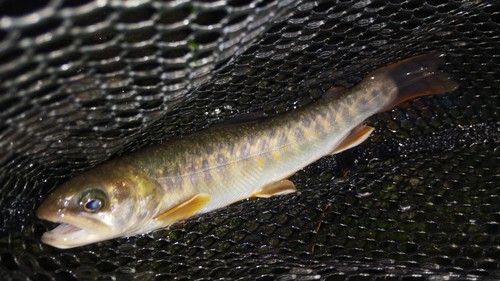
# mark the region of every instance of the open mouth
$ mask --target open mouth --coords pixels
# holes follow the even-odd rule
[[[50,243],[50,242],[59,241],[70,241],[78,238],[82,238],[86,231],[83,229],[72,224],[66,223],[60,223],[58,226],[49,231],[45,232],[42,236],[42,240]]]
[[[62,223],[51,230],[44,233],[41,238],[42,242],[49,245],[59,248],[63,249],[70,248],[86,244],[87,241],[91,235],[85,230],[72,224],[66,223]]]
[[[77,247],[104,240],[110,237],[106,227],[97,221],[92,221],[81,218],[76,218],[72,219],[65,217],[63,222],[60,217],[56,220],[50,220],[50,222],[54,223],[55,227],[50,230],[42,234],[41,241],[44,243],[57,248],[64,249]],[[55,224],[59,223],[59,225]]]
[[[62,249],[66,249],[85,245],[106,239],[113,236],[114,232],[109,226],[97,218],[90,217],[83,214],[74,214],[63,210],[56,204],[51,204],[49,200],[49,203],[43,203],[37,211],[37,217],[47,222],[50,230],[46,231],[41,237],[42,242],[51,246]]]
[[[66,212],[59,207],[60,204],[55,204],[51,201],[47,201],[42,204],[37,211],[37,217],[41,219],[49,222],[51,226],[51,230],[47,231],[42,235],[41,240],[44,243],[54,247],[64,249],[76,247],[88,244],[97,241],[102,236],[106,226],[102,224],[97,220]]]
[[[82,229],[73,225],[65,223],[61,223],[60,225],[53,229],[47,232],[53,235],[57,234],[58,235],[66,235],[82,230]]]

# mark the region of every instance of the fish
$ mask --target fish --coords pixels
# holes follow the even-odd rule
[[[421,54],[383,67],[368,73],[361,82],[351,88],[333,87],[327,90],[319,101],[278,116],[235,125],[210,128],[186,136],[175,138],[113,158],[70,179],[54,189],[41,204],[36,212],[37,218],[60,224],[42,235],[41,242],[54,247],[64,249],[82,246],[106,240],[143,234],[167,227],[182,220],[218,209],[241,200],[254,197],[268,197],[293,193],[297,189],[289,177],[301,169],[323,157],[344,151],[360,144],[370,137],[374,128],[364,124],[365,120],[372,115],[389,110],[407,100],[422,96],[442,94],[454,91],[459,85],[447,74],[437,69],[442,54]]]

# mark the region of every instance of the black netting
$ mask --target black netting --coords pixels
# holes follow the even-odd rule
[[[499,123],[500,3],[493,1],[443,1],[429,0],[375,1],[277,1],[267,0],[199,1],[69,1],[56,0],[24,1],[0,1],[0,252],[0,277],[9,280],[70,280],[79,279],[124,280],[212,279],[226,277],[248,279],[346,280],[500,279]],[[447,59],[442,68],[453,75],[461,87],[452,94],[417,99],[367,120],[377,130],[367,143],[333,157],[325,157],[292,177],[300,190],[297,194],[267,199],[248,200],[144,236],[113,240],[69,250],[59,250],[39,243],[41,234],[53,225],[34,218],[35,208],[55,185],[113,156],[175,136],[195,131],[226,118],[250,111],[263,111],[271,115],[289,111],[316,100],[331,85],[352,86],[373,68],[426,52],[443,52]]]

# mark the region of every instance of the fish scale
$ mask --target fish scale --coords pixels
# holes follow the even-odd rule
[[[304,163],[309,163],[331,152],[339,141],[352,129],[387,103],[390,98],[386,95],[379,95],[378,104],[359,103],[360,98],[366,100],[366,95],[371,99],[377,96],[369,88],[363,95],[359,95],[358,89],[339,94],[333,97],[326,97],[322,101],[274,119],[267,120],[235,128],[225,129],[219,129],[198,134],[195,138],[184,138],[184,142],[177,148],[177,153],[182,154],[183,159],[193,159],[193,153],[188,150],[193,147],[200,148],[201,153],[192,160],[194,165],[188,165],[181,173],[179,177],[191,179],[185,180],[178,186],[179,192],[184,192],[186,197],[196,193],[209,192],[213,201],[201,209],[200,213],[209,211],[226,205],[231,202],[250,197],[253,192],[260,189],[269,182],[273,182],[288,176],[304,166]],[[249,145],[257,134],[261,145]],[[217,140],[231,138],[230,142],[217,142]],[[203,161],[209,163],[210,168],[203,168]],[[229,152],[235,148],[238,152],[235,156]],[[164,144],[168,150],[172,145]],[[168,188],[168,183],[164,183],[164,187]],[[172,163],[164,163],[163,165],[172,165]],[[218,146],[218,150],[214,150],[214,146]]]

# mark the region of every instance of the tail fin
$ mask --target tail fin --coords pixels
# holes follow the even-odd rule
[[[440,54],[425,54],[406,59],[396,63],[378,69],[368,75],[368,77],[386,77],[392,79],[396,86],[398,94],[394,101],[381,111],[386,111],[405,101],[413,98],[422,96],[440,94],[453,91],[459,86],[448,75],[437,70]]]

